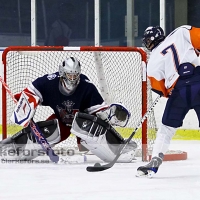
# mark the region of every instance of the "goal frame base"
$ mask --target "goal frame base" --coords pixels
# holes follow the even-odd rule
[[[163,162],[164,161],[174,161],[183,160],[187,160],[187,152],[183,151],[179,153],[176,151],[172,152],[174,153],[166,153],[164,156]],[[149,155],[148,161],[149,160],[150,161],[152,157],[152,155]],[[176,152],[178,153],[175,153]]]

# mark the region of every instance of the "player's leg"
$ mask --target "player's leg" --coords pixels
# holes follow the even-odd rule
[[[162,120],[162,123],[158,130],[153,148],[152,156],[152,160],[147,165],[139,167],[137,170],[137,175],[135,176],[139,176],[148,175],[146,176],[151,177],[156,173],[157,173],[159,167],[162,163],[162,162],[164,155],[168,149],[169,146],[172,138],[175,133],[176,129],[176,128],[181,126],[183,122],[183,120],[190,108],[189,99],[189,95],[187,94],[190,90],[190,85],[188,88],[176,89],[173,91],[166,104]]]
[[[50,120],[57,119],[58,123],[60,130],[60,135],[61,139],[60,139],[59,143],[67,139],[70,135],[70,131],[71,127],[67,126],[55,117],[57,116],[54,114],[53,114],[46,120]]]
[[[73,122],[71,132],[77,136],[81,138],[81,144],[84,146],[94,154],[101,159],[106,162],[109,162],[113,160],[118,152],[119,146],[125,142],[121,135],[108,123],[95,116],[89,115],[87,114],[77,113],[75,118]],[[119,157],[118,162],[130,162],[134,159],[134,155],[136,147],[137,147],[136,143],[132,141],[132,142],[127,145],[123,152],[121,156]]]
[[[45,154],[40,144],[38,144],[35,138],[31,133],[30,127],[29,126],[14,134],[13,136],[3,140],[0,143],[0,152],[2,157],[7,159],[16,160],[30,160],[35,158],[38,156],[43,155]],[[44,136],[47,140],[51,146],[52,146],[60,141],[60,131],[57,120],[50,120],[48,121],[38,122],[37,124],[39,127]]]
[[[67,126],[59,120],[58,121],[60,129],[60,133],[61,139],[59,142],[60,143],[67,139],[70,135],[71,133],[70,129],[72,128],[69,126]],[[79,149],[79,151],[87,151],[89,150],[85,148],[80,142],[81,139],[78,137],[77,138],[77,145]],[[56,115],[54,114],[53,114],[46,120],[49,120],[56,119]]]
[[[170,144],[172,138],[176,130],[176,128],[170,127],[163,124],[162,123],[157,132],[157,134],[156,139],[153,147],[152,158],[150,162],[146,165],[142,166],[137,169],[137,175],[135,176],[140,176],[147,175],[148,177],[152,177],[156,172],[157,174],[158,169],[162,163],[164,156],[164,155],[167,151]]]

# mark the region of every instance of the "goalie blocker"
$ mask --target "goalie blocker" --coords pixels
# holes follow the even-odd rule
[[[45,155],[45,153],[40,144],[38,144],[34,136],[32,135],[30,127],[29,126],[14,134],[13,136],[3,140],[0,143],[0,157],[1,155],[4,159],[13,160],[31,160],[39,156],[44,155]],[[58,124],[57,119],[53,119],[55,120],[44,121],[38,122],[36,123],[47,140],[51,146],[53,146],[60,141],[60,130]]]
[[[85,147],[102,160],[106,162],[109,162],[113,160],[118,152],[118,150],[121,144],[124,144],[125,140],[124,139],[110,124],[95,116],[83,113],[76,113],[72,126],[71,131],[74,135],[81,138],[81,144]],[[118,160],[118,162],[130,162],[134,159],[135,151],[136,147],[137,149],[137,144],[133,141],[131,141],[124,149],[122,154],[121,155]]]

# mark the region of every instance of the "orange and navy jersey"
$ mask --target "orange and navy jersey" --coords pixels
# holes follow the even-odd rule
[[[147,75],[150,80],[152,89],[157,91],[167,97],[175,85],[179,77],[178,70],[179,66],[184,63],[191,63],[195,67],[199,65],[199,60],[197,55],[194,49],[200,49],[200,28],[193,27],[188,25],[186,25],[177,28],[166,37],[164,41],[157,46],[152,52],[149,60],[147,66]]]

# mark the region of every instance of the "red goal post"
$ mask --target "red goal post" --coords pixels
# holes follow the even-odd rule
[[[3,67],[3,80],[7,83],[13,94],[19,92],[30,84],[35,79],[40,76],[58,71],[58,67],[66,57],[74,56],[77,57],[80,62],[82,67],[81,69],[97,87],[106,102],[122,102],[130,111],[132,116],[126,128],[115,128],[126,138],[128,138],[142,117],[146,112],[149,104],[150,106],[152,99],[150,89],[146,76],[146,65],[147,55],[141,48],[135,47],[92,47],[88,46],[76,47],[67,47],[59,46],[55,47],[49,46],[13,46],[5,49],[2,55]],[[139,129],[133,139],[137,142],[138,146],[137,155],[141,155],[144,161],[148,160],[148,156],[151,151],[156,132],[156,124],[153,112],[150,116],[142,125],[141,129]],[[5,138],[12,134],[16,133],[20,128],[13,124],[9,119],[14,108],[14,103],[10,97],[6,94],[6,90],[2,86],[2,132],[3,138]],[[34,117],[35,121],[45,120],[52,112],[51,108],[46,108],[39,106]],[[76,146],[75,137],[71,135],[71,137],[59,145],[63,148],[71,148],[72,146]]]

